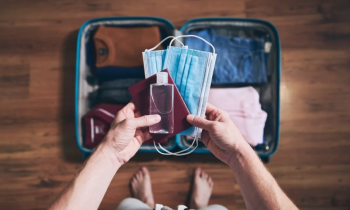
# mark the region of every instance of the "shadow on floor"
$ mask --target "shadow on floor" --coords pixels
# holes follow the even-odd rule
[[[60,129],[62,150],[65,161],[79,163],[83,162],[82,154],[78,147],[76,142],[75,129],[75,121],[74,117],[75,113],[74,108],[75,84],[75,75],[76,53],[76,46],[77,42],[78,30],[74,30],[68,34],[68,35],[64,40],[61,53],[61,60],[62,64],[61,73],[61,108],[60,112],[61,116]]]

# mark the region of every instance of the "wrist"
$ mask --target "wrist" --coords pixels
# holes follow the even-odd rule
[[[108,160],[113,167],[114,168],[118,169],[120,168],[122,164],[120,160],[119,159],[118,153],[109,142],[105,141],[102,141],[100,145],[96,151],[102,154],[106,160]]]
[[[232,169],[233,165],[234,164],[235,164],[244,158],[243,156],[248,153],[250,152],[249,149],[252,150],[250,145],[247,143],[243,137],[239,138],[237,138],[234,146],[232,149],[232,154],[229,160],[228,166],[229,165]]]

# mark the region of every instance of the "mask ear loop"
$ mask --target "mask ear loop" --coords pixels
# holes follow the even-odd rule
[[[171,46],[171,45],[173,41],[176,37],[172,36],[169,36],[164,39],[154,47],[150,49],[146,49],[145,51],[150,51],[154,50],[165,41],[170,38],[172,38],[172,40],[169,46]],[[184,45],[181,41],[176,39],[179,43],[180,41],[180,43],[183,47]]]
[[[192,143],[191,146],[190,146],[186,149],[178,152],[172,153],[174,152],[171,152],[164,148],[158,143],[159,147],[167,153],[165,153],[161,152],[157,147],[155,141],[154,144],[155,148],[158,152],[159,153],[163,155],[167,155],[182,156],[187,155],[193,152],[198,146],[198,132],[194,132],[196,133],[195,138]],[[192,148],[192,149],[192,150],[185,153],[184,152],[190,149],[191,149]],[[196,145],[193,149],[192,147],[194,147],[193,146],[196,141]],[[198,129],[196,126],[195,130],[198,131]]]
[[[157,147],[155,141],[154,142],[155,150],[156,148],[157,152],[163,155],[167,155],[182,156],[187,155],[193,152],[198,146],[198,127],[195,127],[195,137],[192,143],[188,148],[181,151],[177,152],[174,153],[169,151],[163,147],[158,142],[158,146],[166,153],[160,151]],[[213,54],[215,54],[215,47],[210,43],[201,37],[194,35],[183,35],[175,37],[171,36],[170,36],[161,41],[158,45],[151,49],[149,50],[153,50],[155,49],[163,42],[167,39],[172,37],[173,38],[170,43],[169,46],[171,46],[174,40],[178,41],[184,46],[184,44],[180,41],[178,39],[178,38],[185,37],[194,37],[202,40],[206,43],[211,46],[213,50]],[[186,152],[187,150],[191,149],[195,142],[196,142],[196,146],[190,151]]]
[[[203,38],[195,35],[179,35],[181,36],[177,36],[173,38],[169,45],[170,47],[172,44],[172,42],[176,40],[180,42],[178,39],[178,38],[185,37],[194,37],[200,39],[212,47],[213,51],[213,54],[215,54],[215,47],[209,42]]]

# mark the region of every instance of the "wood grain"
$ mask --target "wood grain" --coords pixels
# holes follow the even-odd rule
[[[83,160],[75,142],[74,125],[74,101],[75,57],[77,30],[87,20],[98,17],[115,16],[159,16],[170,20],[177,28],[190,19],[200,17],[213,17],[218,16],[256,18],[268,20],[276,26],[281,38],[282,50],[281,115],[280,147],[267,166],[283,189],[301,209],[330,210],[350,209],[350,29],[350,2],[346,0],[299,0],[289,1],[267,0],[219,0],[215,1],[203,0],[169,2],[157,0],[142,1],[80,0],[46,1],[42,0],[2,1],[0,9],[0,209],[45,209],[53,201],[81,167]],[[230,209],[245,209],[245,205],[232,171],[211,155],[192,155],[185,158],[165,157],[155,154],[138,154],[119,170],[105,196],[99,209],[113,209],[123,199],[129,196],[128,182],[133,173],[141,166],[146,166],[150,169],[154,194],[156,202],[175,207],[186,200],[193,169],[199,165],[212,176],[215,182],[212,198],[210,202],[224,205]]]

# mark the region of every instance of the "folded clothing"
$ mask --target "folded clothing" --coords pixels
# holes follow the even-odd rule
[[[268,76],[266,60],[267,55],[264,50],[264,40],[257,38],[252,39],[248,38],[232,37],[224,36],[215,34],[214,29],[209,29],[196,32],[190,34],[202,37],[213,45],[217,54],[215,69],[212,80],[212,85],[239,84],[254,84],[267,82],[267,76]],[[185,43],[190,48],[205,51],[212,51],[211,47],[201,40],[189,37],[191,38],[186,38]]]
[[[267,113],[261,109],[261,105],[259,101],[259,95],[257,91],[252,87],[245,87],[241,88],[211,88],[210,90],[208,102],[219,108],[225,110],[230,116],[232,120],[240,131],[245,139],[250,145],[255,146],[263,143],[264,128],[267,117]],[[223,104],[223,99],[225,101]]]
[[[98,94],[99,100],[98,98],[99,103],[104,103],[121,104],[125,104],[129,103],[132,99],[132,98],[128,90],[129,87],[141,81],[141,79],[135,78],[130,78],[128,79],[116,79],[108,81],[102,82],[100,86],[99,87]]]
[[[83,119],[84,123],[84,132],[85,130],[84,139],[84,146],[88,148],[93,149],[98,146],[108,132],[117,112],[121,110],[125,105],[117,104],[101,104],[97,105],[85,115]],[[143,144],[153,144],[153,141],[147,141]],[[166,141],[159,142],[164,145]]]
[[[157,26],[133,27],[117,27],[99,26],[94,36],[94,40],[96,59],[96,66],[97,68],[109,66],[132,67],[143,67],[143,62],[142,53],[145,49],[149,49],[157,45],[160,41],[161,37],[159,29]],[[160,45],[157,49],[163,49]]]
[[[98,97],[99,97],[98,101],[101,103],[105,103],[120,104],[124,104],[124,105],[128,103],[132,100],[132,98],[128,90],[126,89],[110,89],[106,90],[99,90],[99,94]]]
[[[98,68],[93,72],[95,77],[97,78],[99,82],[103,82],[107,81],[114,80],[117,78],[141,78],[145,79],[144,68],[142,67],[126,67],[110,66],[106,66],[108,67],[104,67]]]
[[[143,79],[137,78],[130,78],[126,79],[116,79],[108,81],[106,81],[100,84],[99,89],[109,89],[124,88],[128,88],[137,83],[143,80],[144,78]]]

